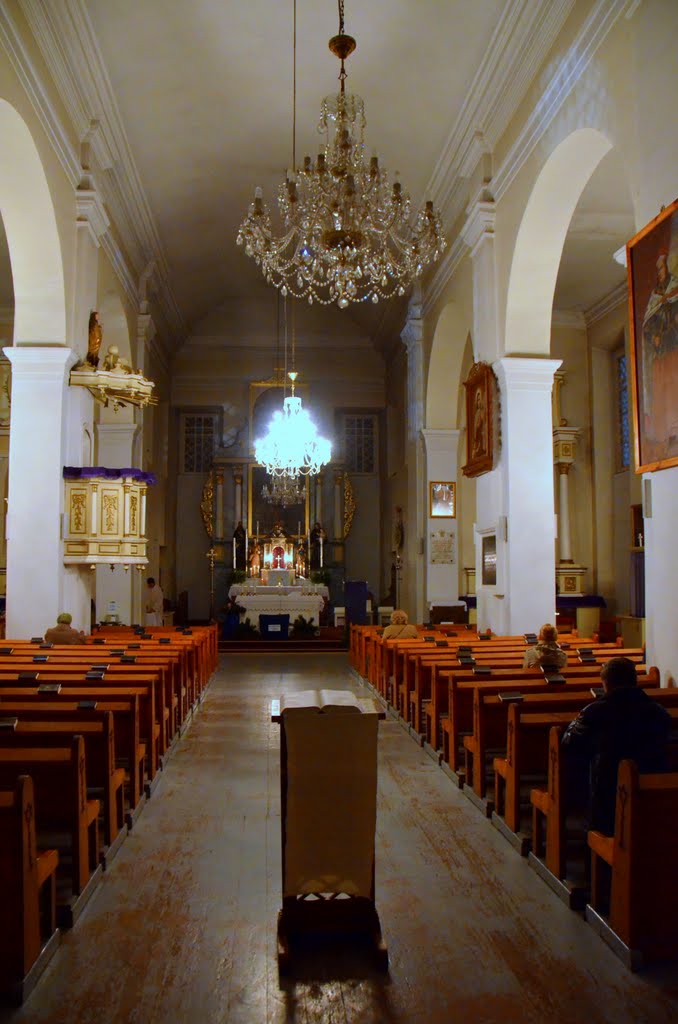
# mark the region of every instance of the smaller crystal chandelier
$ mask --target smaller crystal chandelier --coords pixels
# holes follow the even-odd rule
[[[295,323],[295,308],[293,304],[292,311],[292,335],[291,358],[292,370],[286,374],[291,383],[291,396],[284,397],[282,411],[275,412],[266,435],[255,442],[255,455],[257,462],[264,466],[275,484],[277,478],[286,478],[288,489],[291,493],[300,476],[316,475],[331,458],[331,445],[329,440],[319,436],[307,410],[302,409],[301,398],[295,395],[295,385],[298,374],[295,368],[296,334]],[[287,366],[287,305],[285,301],[285,366]]]
[[[278,202],[285,229],[277,236],[273,234],[270,215],[259,187],[235,239],[260,266],[266,280],[280,290],[281,294],[346,308],[352,302],[373,301],[404,295],[406,290],[446,248],[439,217],[429,200],[413,220],[409,195],[396,177],[392,184],[376,155],[366,160],[364,134],[366,121],[362,98],[345,93],[345,59],[355,50],[356,40],[344,33],[344,0],[339,0],[339,34],[330,39],[329,48],[341,60],[340,94],[323,99],[319,129],[326,137],[316,161],[306,155],[302,168],[296,166],[296,1],[294,11],[294,73],[293,162],[284,184],[279,186]]]
[[[301,399],[294,394],[297,373],[293,371],[287,374],[292,383],[292,395],[284,398],[282,411],[275,412],[266,436],[254,442],[257,462],[263,465],[272,477],[296,478],[300,475],[316,475],[331,458],[331,444],[327,439],[320,437],[307,411],[303,409]]]
[[[296,506],[305,502],[307,492],[298,477],[272,477],[270,483],[265,483],[261,492],[262,498],[268,503],[274,506],[285,508]]]

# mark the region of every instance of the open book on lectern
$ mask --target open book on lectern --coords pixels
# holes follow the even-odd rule
[[[339,690],[319,689],[301,691],[282,695],[280,702],[281,713],[289,712],[306,711],[318,713],[360,713],[366,710],[364,703],[352,692],[348,690]]]

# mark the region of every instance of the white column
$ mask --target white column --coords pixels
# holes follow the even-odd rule
[[[551,393],[554,372],[560,364],[560,360],[505,357],[494,364],[501,390],[501,452],[499,469],[501,480],[503,514],[497,517],[497,583],[489,592],[490,611],[485,604],[485,612],[493,629],[492,602],[503,606],[502,623],[504,633],[515,634],[536,630],[543,622],[555,622],[555,548]],[[477,565],[479,582],[482,589],[482,565]]]
[[[572,562],[571,547],[571,533],[569,511],[569,464],[562,464],[558,465],[559,473],[559,508],[558,531],[560,554],[560,562]]]
[[[234,491],[233,526],[235,530],[239,521],[242,521],[243,517],[242,492],[243,484],[243,466],[235,466],[233,469]],[[256,530],[256,524],[253,524],[253,530]]]
[[[334,475],[334,514],[333,523],[334,537],[335,541],[339,541],[343,540],[343,473],[337,470]]]
[[[400,336],[407,350],[408,391],[407,396],[407,443],[406,460],[408,471],[408,504],[406,520],[410,525],[410,536],[405,546],[404,557],[402,601],[413,620],[420,622],[425,618],[424,569],[424,555],[419,543],[424,533],[424,502],[422,498],[425,480],[422,436],[424,403],[423,324],[420,289],[416,289],[410,301],[407,321]]]
[[[428,607],[435,605],[449,605],[458,601],[459,593],[458,536],[457,518],[432,518],[427,508],[426,569],[426,595]],[[426,501],[429,501],[430,485],[431,481],[457,482],[458,448],[460,431],[449,429],[426,429],[422,431],[426,449],[426,480],[425,487]],[[431,534],[447,534],[443,540],[451,539],[453,564],[432,564],[431,559]]]
[[[323,512],[322,505],[322,494],[323,478],[322,474],[318,474],[315,479],[315,521],[316,521],[322,524],[322,516]]]
[[[12,365],[12,384],[7,529],[7,609],[6,634],[10,639],[42,635],[63,609],[65,569],[63,563],[62,523],[64,486],[63,477],[68,372],[77,359],[77,354],[67,347],[15,346],[4,350]],[[78,629],[89,628],[89,604],[86,588],[81,586],[79,604],[68,607]]]
[[[108,613],[110,603],[114,601],[121,623],[143,623],[142,595],[146,577],[151,574],[148,568],[142,571],[132,568],[125,570],[122,565],[116,565],[112,571],[109,565],[98,565],[93,574],[95,578],[95,600],[97,621],[102,621]],[[96,423],[96,442],[97,464],[107,468],[122,468],[133,466],[132,456],[137,435],[141,428],[137,423]],[[141,511],[145,517],[145,508]]]

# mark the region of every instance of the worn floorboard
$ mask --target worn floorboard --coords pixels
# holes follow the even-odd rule
[[[601,1022],[651,1024],[678,1020],[678,968],[631,975],[575,912],[569,911],[400,726],[388,719],[380,724],[377,856],[377,905],[390,957],[390,973],[382,977],[359,953],[311,951],[287,981],[278,981],[274,927],[280,903],[279,727],[269,722],[269,701],[285,689],[354,688],[345,655],[226,655],[188,732],[179,743],[157,789],[114,862],[94,900],[64,943],[26,1006],[0,1015],[1,1024],[254,1024],[292,1022],[302,1024],[433,1024]]]

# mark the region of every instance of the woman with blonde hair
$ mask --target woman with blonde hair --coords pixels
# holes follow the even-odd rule
[[[540,631],[538,643],[533,647],[526,649],[523,668],[537,667],[546,664],[564,668],[568,659],[566,652],[557,643],[558,632],[554,625],[548,623],[543,625]]]
[[[416,639],[419,634],[415,626],[408,624],[408,616],[402,609],[395,609],[391,615],[391,624],[383,631],[382,640],[399,638],[402,639]]]

